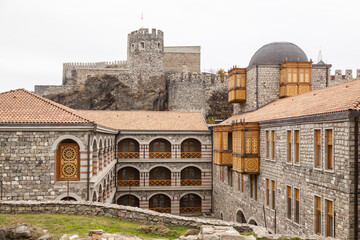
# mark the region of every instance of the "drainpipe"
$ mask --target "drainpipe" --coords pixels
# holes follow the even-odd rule
[[[355,145],[355,169],[354,196],[354,224],[355,222],[354,231],[354,239],[357,240],[358,240],[358,186],[359,178],[358,153],[358,145],[359,141],[358,137],[359,133],[359,118],[357,117],[355,117],[355,137],[354,141]]]
[[[213,201],[214,203],[213,196],[213,186],[214,182],[213,184],[214,179],[213,164],[214,164],[213,161],[213,127],[210,128],[211,136],[211,177],[212,175],[211,180],[212,178],[211,185],[211,213],[213,213]]]
[[[327,66],[326,68],[326,87],[328,87],[328,72],[329,68]]]
[[[259,107],[258,100],[258,94],[259,96],[258,89],[258,65],[256,65],[256,109],[260,108]]]
[[[88,139],[87,156],[87,201],[90,201],[90,132],[88,135]]]

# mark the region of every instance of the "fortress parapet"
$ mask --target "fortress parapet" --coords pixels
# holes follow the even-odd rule
[[[71,69],[80,68],[114,68],[118,67],[125,66],[127,65],[127,61],[105,61],[101,62],[85,62],[81,63],[77,62],[71,63],[64,63],[63,66],[65,68],[73,68]]]
[[[331,80],[350,80],[354,79],[353,75],[353,71],[350,69],[346,69],[344,74],[343,75],[342,70],[339,69],[335,70],[335,75],[331,75]],[[360,79],[360,69],[357,69],[355,79]]]

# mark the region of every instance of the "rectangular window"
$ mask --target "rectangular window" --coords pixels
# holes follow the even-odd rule
[[[333,137],[332,129],[327,129],[326,132],[326,169],[329,170],[333,170],[333,153],[332,155],[333,147]]]
[[[295,196],[295,221],[296,223],[300,223],[300,196],[299,189],[294,188]]]
[[[291,131],[287,131],[287,162],[290,163],[292,162],[292,135]]]
[[[270,181],[272,182],[272,209],[276,210],[275,209],[276,204],[275,206],[276,203],[276,197],[275,193],[276,195],[275,190],[275,182],[274,180]]]
[[[275,131],[274,130],[270,131],[272,132],[272,160],[275,160]]]
[[[223,183],[224,181],[224,166],[220,166],[220,179]]]
[[[232,134],[230,131],[228,134],[228,150],[232,150]]]
[[[321,168],[321,137],[321,130],[315,130],[315,168]]]
[[[253,192],[254,194],[253,185],[253,175],[248,176],[250,177],[250,198],[253,198],[254,196]]]
[[[243,176],[245,175],[241,174],[241,192],[244,192],[244,177]]]
[[[315,233],[317,234],[321,234],[322,229],[321,226],[322,226],[321,221],[322,223],[321,214],[321,198],[317,196],[315,196]]]
[[[299,130],[295,130],[295,164],[299,164],[300,162],[300,134]]]
[[[287,218],[290,219],[292,218],[292,190],[290,186],[287,186]]]
[[[230,167],[229,166],[227,170],[228,176],[228,185],[231,187],[233,187],[233,182],[232,171]]]
[[[333,215],[333,202],[329,200],[325,200],[326,206],[326,236],[333,237],[334,220]]]
[[[270,148],[269,141],[269,131],[266,131],[266,158],[269,159],[269,146]]]
[[[250,175],[250,197],[257,201],[257,175]]]
[[[269,179],[266,179],[266,205],[269,206],[270,202],[269,204],[270,201],[269,197],[270,191],[269,187],[270,189],[270,183]]]

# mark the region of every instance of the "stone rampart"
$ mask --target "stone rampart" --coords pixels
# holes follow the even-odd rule
[[[149,210],[126,206],[93,202],[76,202],[54,201],[2,201],[0,204],[0,213],[5,214],[53,213],[54,214],[70,214],[111,217],[152,224],[161,224],[173,226],[182,226],[195,227],[199,228],[203,225],[220,226],[228,226],[233,227],[240,232],[247,232],[252,231],[259,237],[268,237],[272,239],[279,239],[285,236],[283,235],[272,235],[267,233],[266,229],[254,225],[223,221],[223,220],[179,216],[168,214],[160,213]],[[314,240],[321,239],[325,239],[324,237],[316,236],[304,236],[304,238]],[[329,240],[333,238],[325,238]]]
[[[35,85],[35,93],[41,96],[43,96],[51,94],[59,94],[65,92],[67,92],[73,90],[77,90],[82,85]]]

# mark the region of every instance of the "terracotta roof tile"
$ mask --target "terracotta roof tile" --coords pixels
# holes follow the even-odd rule
[[[253,112],[236,115],[224,121],[219,125],[229,125],[233,121],[243,119],[247,122],[257,122],[281,119],[291,118],[314,115],[338,112],[352,110],[360,110],[360,79],[356,79],[351,81],[333,86],[292,97],[281,99],[271,103]]]
[[[163,111],[120,111],[98,110],[78,110],[79,115],[83,116],[84,118],[91,119],[100,124],[112,128],[122,130],[132,130],[155,131],[207,131],[208,129],[200,112],[185,112]]]
[[[9,92],[0,93],[0,123],[67,123],[90,123],[91,121],[84,118],[78,115],[75,110],[72,109],[52,101],[41,97],[24,89],[16,89],[18,90],[7,91]]]

